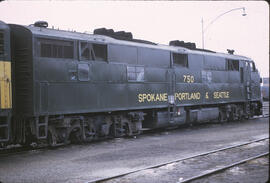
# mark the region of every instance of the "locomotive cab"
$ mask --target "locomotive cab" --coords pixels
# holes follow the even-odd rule
[[[2,143],[6,142],[10,140],[10,125],[11,117],[12,101],[11,70],[11,66],[10,45],[10,30],[8,25],[3,22],[0,21],[0,143]]]

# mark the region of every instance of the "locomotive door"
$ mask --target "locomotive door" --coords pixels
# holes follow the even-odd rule
[[[170,123],[174,123],[175,112],[176,110],[174,94],[175,94],[176,77],[174,70],[172,66],[172,64],[171,63],[171,68],[168,70],[167,75],[167,79],[169,84],[168,85],[168,118]]]
[[[249,100],[251,99],[251,93],[252,95],[251,90],[251,71],[250,64],[247,62],[245,62],[244,67],[244,84],[246,96],[246,99]]]

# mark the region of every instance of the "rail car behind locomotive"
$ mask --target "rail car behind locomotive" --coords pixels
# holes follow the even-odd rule
[[[10,31],[9,26],[4,23],[0,20],[0,143],[8,141],[10,138],[11,117],[12,101],[11,90],[12,92],[11,83],[11,65],[10,44]]]
[[[263,78],[262,81],[263,79],[262,83],[263,83],[261,87],[262,97],[263,100],[268,101],[269,101],[269,78]]]
[[[110,29],[96,29],[93,34],[89,34],[58,30],[47,28],[47,22],[38,22],[30,27],[0,22],[0,39],[1,102],[1,115],[0,138],[1,142],[18,143],[29,143],[33,141],[46,141],[51,144],[67,143],[71,140],[91,140],[111,136],[136,135],[146,128],[159,128],[191,123],[205,122],[215,120],[223,121],[228,120],[235,120],[261,114],[260,77],[253,61],[246,57],[230,54],[225,54],[196,48],[195,44],[178,41],[171,41],[169,45],[162,45],[143,40],[133,39],[132,34],[123,31],[115,32]]]

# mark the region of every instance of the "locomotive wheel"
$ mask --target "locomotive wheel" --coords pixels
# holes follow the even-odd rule
[[[81,142],[82,140],[82,134],[80,128],[75,128],[75,130],[74,128],[70,134],[70,138],[69,138],[71,142],[72,143],[76,143],[74,144]]]
[[[88,122],[86,127],[85,128],[85,133],[86,141],[92,141],[96,139],[97,137],[97,131],[95,126],[92,122]]]
[[[51,147],[53,146],[53,144],[52,135],[50,131],[48,131],[47,140],[48,145]]]
[[[49,129],[48,131],[47,138],[47,142],[50,147],[56,146],[57,144],[57,140],[55,135],[54,137],[53,130],[54,129]]]
[[[129,123],[127,122],[126,122],[123,127],[124,129],[125,135],[128,136],[132,136],[132,131]]]
[[[30,127],[29,129],[28,127],[25,135],[25,140],[23,144],[25,146],[32,146],[30,145],[34,142],[37,142],[37,140],[34,136],[30,131]]]
[[[230,112],[226,111],[225,118],[226,122],[230,122],[231,114]]]
[[[243,120],[244,116],[244,115],[243,111],[240,107],[237,112],[238,114],[238,120],[241,121]]]
[[[219,112],[218,121],[219,122],[224,122],[225,120],[224,121],[225,116],[224,116],[223,112]]]

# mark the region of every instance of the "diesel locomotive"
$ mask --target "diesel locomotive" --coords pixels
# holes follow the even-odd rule
[[[202,123],[212,121],[218,121],[239,120],[262,114],[262,106],[260,86],[260,75],[252,59],[234,54],[233,50],[228,50],[228,54],[197,48],[195,44],[176,40],[171,42],[167,45],[163,45],[144,40],[134,39],[131,33],[122,31],[116,32],[111,29],[96,29],[93,34],[80,33],[73,31],[67,31],[48,28],[48,22],[40,21],[32,25],[26,26],[0,22],[0,140],[0,144],[5,145],[12,143],[27,144],[34,142],[55,145],[77,141],[90,141],[100,138],[128,136],[139,134],[145,129],[165,128],[185,124]]]

